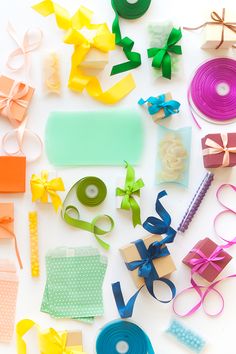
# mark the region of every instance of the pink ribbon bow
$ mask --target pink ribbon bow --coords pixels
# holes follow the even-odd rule
[[[189,261],[190,265],[192,265],[192,274],[197,273],[201,274],[209,265],[210,263],[218,272],[219,270],[220,272],[221,268],[217,263],[219,261],[225,258],[224,257],[224,256],[219,257],[220,252],[222,252],[223,248],[219,246],[218,246],[211,255],[207,257],[201,250],[197,249],[193,249],[191,252],[197,253],[200,257],[201,258],[194,258]]]
[[[20,87],[21,83],[15,81],[10,90],[9,94],[0,91],[0,109],[4,114],[13,124],[14,125],[19,125],[15,123],[19,123],[23,120],[16,117],[14,119],[11,111],[13,103],[14,103],[26,108],[28,104],[27,100],[21,99],[27,94],[28,90],[29,89],[27,85],[24,85],[24,88],[20,90]]]
[[[209,138],[206,140],[205,145],[209,148],[204,149],[203,152],[203,156],[214,154],[217,154],[224,153],[223,159],[222,166],[225,167],[229,166],[230,162],[230,153],[236,153],[236,146],[234,147],[228,147],[228,134],[226,133],[221,133],[221,135],[222,145],[221,145],[217,143],[213,140]]]

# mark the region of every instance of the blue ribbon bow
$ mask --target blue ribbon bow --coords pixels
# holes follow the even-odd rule
[[[142,105],[148,102],[150,105],[148,108],[150,115],[153,115],[160,111],[162,108],[164,111],[165,117],[169,117],[171,115],[175,114],[179,112],[180,103],[177,101],[173,100],[165,101],[165,95],[163,94],[157,97],[150,96],[147,100],[143,100],[142,97],[138,102],[139,105]]]
[[[140,255],[141,259],[127,263],[126,264],[127,268],[132,271],[138,268],[138,275],[144,278],[146,288],[155,299],[163,303],[168,303],[176,296],[176,288],[172,281],[166,278],[159,278],[156,270],[153,264],[153,260],[162,257],[167,256],[170,254],[165,244],[173,242],[177,231],[170,227],[171,221],[170,215],[169,215],[160,202],[159,199],[167,194],[164,190],[158,194],[156,204],[156,210],[158,214],[162,219],[161,220],[154,217],[150,217],[145,221],[143,225],[146,230],[150,231],[150,229],[155,231],[154,234],[166,234],[166,237],[160,241],[154,241],[147,249],[142,239],[140,239],[134,242]],[[127,318],[132,316],[134,305],[137,297],[140,291],[144,286],[144,285],[131,297],[126,305],[125,304],[121,289],[120,282],[112,284],[113,293],[119,313],[122,318]],[[170,289],[172,295],[170,300],[161,300],[156,297],[153,287],[154,285],[154,281],[160,281],[166,284]]]

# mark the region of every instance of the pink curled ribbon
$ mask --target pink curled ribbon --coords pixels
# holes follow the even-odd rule
[[[8,57],[6,65],[12,71],[16,71],[20,70],[24,68],[26,72],[29,68],[28,54],[33,51],[37,49],[40,45],[42,40],[43,35],[41,30],[39,29],[28,29],[25,33],[23,39],[23,41],[20,41],[15,30],[12,25],[8,22],[7,31],[12,38],[15,42],[17,45],[19,47],[12,51]],[[14,62],[17,57],[22,57],[22,61],[19,65],[14,65]],[[36,34],[36,38],[32,40],[33,34],[33,30]]]
[[[236,153],[236,146],[234,147],[228,147],[228,134],[226,133],[221,133],[220,136],[221,134],[222,145],[221,145],[217,143],[213,140],[209,138],[206,140],[205,144],[207,147],[207,148],[203,150],[203,156],[214,154],[217,154],[224,153],[222,165],[222,167],[226,167],[229,166],[230,162],[230,153]]]

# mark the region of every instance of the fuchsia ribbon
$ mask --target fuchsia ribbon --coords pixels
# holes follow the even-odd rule
[[[228,134],[226,133],[221,133],[220,136],[221,134],[222,145],[221,145],[217,143],[213,140],[208,138],[205,143],[205,144],[207,147],[207,148],[203,150],[203,156],[214,154],[217,154],[224,153],[223,159],[222,166],[225,167],[229,166],[230,162],[230,153],[236,153],[236,146],[234,147],[228,147]]]
[[[224,204],[220,199],[220,192],[226,187],[231,187],[236,193],[236,186],[229,184],[222,184],[218,189],[216,193],[216,197],[218,201],[225,209],[218,214],[217,215],[214,220],[214,229],[218,237],[222,239],[226,244],[218,246],[208,258],[202,251],[195,249],[191,251],[197,253],[200,257],[199,259],[193,258],[189,263],[194,266],[191,270],[191,286],[185,289],[178,294],[175,298],[173,302],[173,309],[176,315],[181,317],[185,317],[189,316],[193,314],[202,306],[205,313],[210,316],[216,316],[222,313],[224,308],[224,300],[223,296],[215,287],[224,280],[232,278],[236,278],[236,273],[222,278],[214,282],[208,286],[205,286],[197,284],[193,277],[195,273],[196,274],[201,274],[206,268],[210,263],[215,269],[219,270],[221,269],[216,263],[225,257],[219,257],[220,252],[224,249],[232,246],[236,244],[236,236],[232,240],[228,240],[222,237],[217,231],[216,225],[218,218],[224,214],[229,213],[236,214],[236,211],[229,207]],[[198,295],[199,295],[200,299],[190,310],[184,313],[180,313],[176,308],[178,298],[187,292],[193,290],[195,290]],[[214,313],[209,312],[206,308],[205,304],[205,300],[212,291],[218,295],[221,303],[219,309]]]

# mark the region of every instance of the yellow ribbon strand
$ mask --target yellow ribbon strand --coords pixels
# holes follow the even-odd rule
[[[47,203],[48,202],[48,198],[49,196],[51,200],[54,208],[57,212],[62,203],[61,199],[57,193],[57,191],[65,191],[64,184],[61,178],[56,178],[49,181],[48,180],[48,172],[46,171],[41,171],[41,176],[39,175],[33,174],[30,181],[32,197],[32,201],[34,202],[38,200],[39,200],[43,203]]]
[[[127,75],[109,89],[107,91],[103,91],[99,81],[96,77],[85,74],[82,68],[80,65],[92,47],[103,52],[108,52],[115,49],[115,37],[113,33],[111,33],[108,27],[105,23],[99,24],[91,24],[93,12],[83,6],[71,17],[66,9],[56,4],[51,0],[45,0],[33,6],[33,9],[40,13],[43,16],[55,14],[56,21],[59,28],[67,31],[64,39],[64,43],[74,45],[74,50],[71,61],[71,70],[68,83],[68,87],[72,90],[82,93],[85,88],[89,95],[100,102],[107,104],[113,104],[121,100],[135,88],[135,83],[131,74]]]

